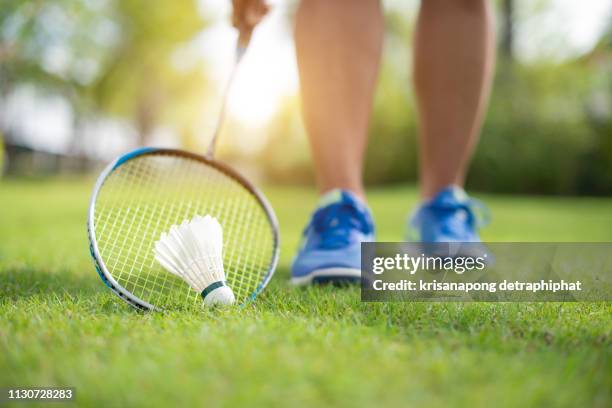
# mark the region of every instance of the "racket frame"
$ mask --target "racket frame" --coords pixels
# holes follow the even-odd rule
[[[106,286],[110,289],[119,297],[132,306],[140,310],[152,310],[159,311],[163,310],[135,296],[118,283],[109,272],[99,251],[95,231],[94,215],[97,198],[107,178],[118,168],[130,160],[147,155],[172,155],[195,160],[214,168],[235,181],[252,194],[263,210],[270,224],[272,231],[274,248],[268,271],[258,286],[241,306],[245,306],[256,298],[267,285],[275,272],[279,257],[280,247],[280,237],[277,218],[271,206],[263,194],[252,184],[231,167],[210,157],[178,149],[149,147],[144,147],[129,152],[112,161],[102,172],[95,183],[89,206],[87,227],[88,231],[90,253],[98,274]]]

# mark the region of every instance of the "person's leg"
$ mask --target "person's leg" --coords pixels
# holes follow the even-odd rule
[[[383,21],[379,0],[302,0],[298,9],[296,18],[295,41],[300,78],[304,120],[311,146],[318,186],[321,193],[338,188],[348,190],[363,198],[362,175],[362,166],[367,137],[368,124],[381,55],[383,32]]]
[[[360,279],[361,242],[373,240],[374,228],[370,213],[363,201],[362,166],[367,137],[368,124],[381,54],[383,33],[381,8],[378,0],[302,0],[297,13],[295,40],[300,78],[304,120],[311,146],[319,191],[325,193],[305,230],[303,240],[291,268],[291,282],[297,286],[319,282],[354,282]]]
[[[420,180],[423,199],[429,199],[445,187],[452,185],[462,186],[470,157],[480,131],[483,114],[487,103],[494,63],[494,39],[492,7],[490,0],[422,0],[416,31],[414,53],[414,79],[420,123]]]

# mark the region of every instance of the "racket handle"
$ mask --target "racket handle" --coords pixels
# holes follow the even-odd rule
[[[213,135],[205,156],[209,159],[213,159],[217,141],[219,135],[224,121],[228,96],[230,91],[240,63],[247,50],[250,41],[251,33],[247,35],[240,35],[236,44],[235,53],[235,60],[232,68],[222,96],[222,102]]]
[[[236,63],[239,63],[246,52],[248,44],[244,46],[239,43],[238,43],[236,47],[235,53],[235,57]]]

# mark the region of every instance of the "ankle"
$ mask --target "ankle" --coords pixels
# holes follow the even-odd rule
[[[342,194],[348,194],[351,198],[362,206],[368,208],[364,193],[359,194],[356,192],[348,189],[340,188],[333,188],[325,191],[320,194],[318,203],[318,207],[323,207],[333,203],[338,202],[342,199]]]
[[[349,187],[339,185],[337,186],[333,186],[319,187],[319,193],[321,199],[330,195],[337,194],[337,192],[346,192],[350,194],[357,199],[363,204],[366,205],[367,202],[364,190],[361,186],[357,187],[353,186]]]

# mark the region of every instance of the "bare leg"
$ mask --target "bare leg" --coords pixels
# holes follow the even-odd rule
[[[363,155],[366,144],[368,124],[382,49],[383,21],[379,0],[302,0],[296,16],[295,41],[300,77],[304,119],[310,141],[315,167],[318,187],[322,193],[335,188],[347,189],[363,197],[362,174]]]
[[[416,29],[414,77],[420,121],[420,174],[422,194],[425,199],[431,198],[441,189],[450,184],[463,185],[468,162],[479,134],[490,87],[494,62],[494,44],[493,19],[490,0],[423,0]]]

